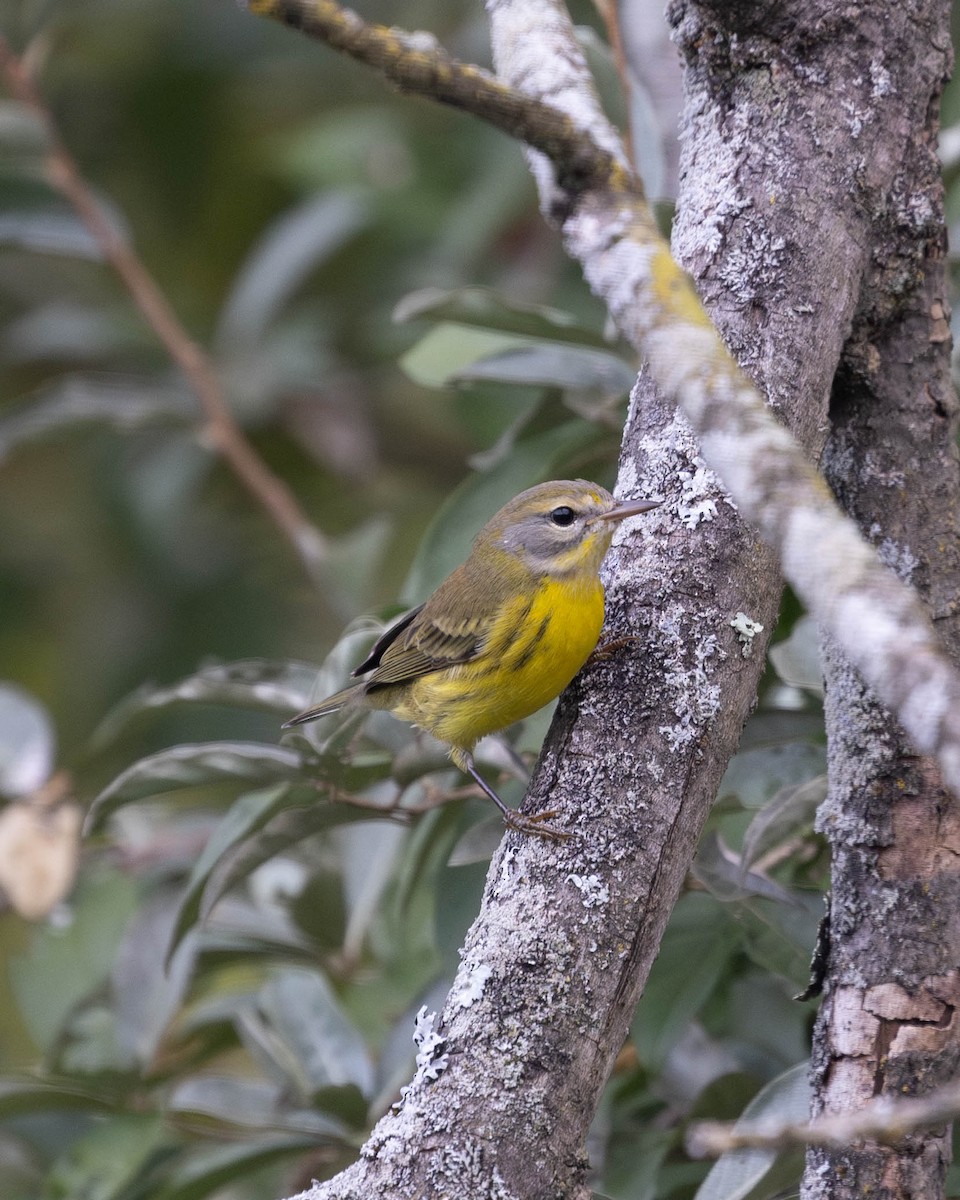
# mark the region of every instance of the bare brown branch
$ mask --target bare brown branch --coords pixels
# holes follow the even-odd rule
[[[31,110],[44,126],[48,146],[47,171],[49,182],[65,197],[93,236],[103,256],[119,276],[142,315],[187,378],[206,418],[205,438],[267,512],[292,545],[308,573],[314,578],[327,555],[328,543],[322,532],[308,520],[285,483],[270,471],[234,420],[210,357],[193,341],[135,250],[110,221],[59,134],[54,118],[40,95],[25,64],[0,35],[0,72],[11,95]]]

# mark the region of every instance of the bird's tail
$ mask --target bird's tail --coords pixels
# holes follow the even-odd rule
[[[353,685],[334,694],[318,704],[300,713],[284,723],[281,728],[288,729],[302,725],[327,715],[335,713],[355,701],[364,690],[364,685]]]

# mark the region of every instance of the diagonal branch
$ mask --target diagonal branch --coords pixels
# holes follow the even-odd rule
[[[206,417],[205,437],[254,497],[263,506],[295,550],[308,573],[315,578],[328,553],[327,538],[306,518],[286,484],[270,471],[233,418],[211,359],[191,338],[141,259],[107,216],[60,137],[52,115],[37,90],[23,60],[14,54],[0,35],[0,72],[11,95],[34,113],[44,128],[48,144],[47,171],[49,182],[67,199],[92,235],[104,257],[122,280],[139,311],[187,378]]]
[[[627,172],[617,137],[606,149],[578,125],[575,119],[543,100],[530,97],[500,81],[478,66],[459,62],[448,55],[430,33],[411,33],[363,21],[358,15],[330,0],[248,0],[247,6],[254,14],[270,17],[371,66],[402,91],[455,107],[485,120],[507,134],[538,149],[553,162],[564,189],[572,193],[608,185],[631,189],[639,186]]]
[[[779,554],[786,577],[819,623],[833,634],[879,696],[896,713],[919,751],[936,756],[950,787],[960,795],[960,678],[940,649],[931,625],[915,593],[888,571],[837,506],[823,480],[720,340],[687,275],[676,265],[637,184],[624,167],[619,138],[602,113],[564,7],[556,0],[488,0],[498,72],[507,84],[492,88],[481,70],[456,63],[421,37],[373,26],[329,0],[250,0],[250,10],[279,19],[376,67],[402,89],[429,96],[453,103],[523,140],[540,153],[533,160],[544,211],[559,224],[567,252],[580,263],[591,289],[605,302],[621,331],[646,358],[652,377],[668,400],[681,409],[698,436],[704,458],[720,477],[738,508]],[[575,172],[564,157],[574,145],[579,156]],[[595,157],[584,151],[582,137],[595,143]]]

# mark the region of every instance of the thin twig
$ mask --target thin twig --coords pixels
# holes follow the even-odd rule
[[[687,1150],[693,1157],[715,1157],[732,1150],[754,1148],[778,1150],[794,1146],[821,1145],[844,1148],[866,1139],[887,1144],[896,1144],[913,1132],[942,1124],[960,1115],[960,1083],[953,1083],[922,1097],[899,1098],[879,1097],[855,1112],[827,1114],[803,1123],[771,1121],[742,1122],[735,1125],[721,1122],[701,1122],[692,1126],[687,1137]]]
[[[210,357],[190,337],[141,259],[107,216],[60,136],[51,112],[42,99],[24,63],[0,35],[0,71],[12,96],[31,110],[41,122],[47,138],[47,172],[50,183],[67,199],[92,235],[104,257],[120,277],[142,315],[187,378],[206,417],[205,438],[269,514],[293,546],[308,573],[315,578],[328,552],[327,538],[306,518],[286,484],[269,470],[233,418]]]
[[[561,187],[572,194],[602,186],[639,191],[641,186],[618,155],[601,146],[561,110],[510,87],[481,68],[451,58],[431,34],[406,32],[365,21],[333,0],[246,0],[248,9],[256,15],[271,17],[374,68],[405,93],[415,94],[468,112],[545,154],[553,164]]]
[[[626,152],[632,168],[636,172],[631,110],[632,98],[632,84],[623,42],[619,8],[616,0],[594,0],[594,4],[604,22],[614,63],[619,79],[625,105],[624,125],[623,134]]]

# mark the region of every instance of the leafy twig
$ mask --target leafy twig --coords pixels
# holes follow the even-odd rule
[[[0,72],[11,95],[30,110],[43,125],[47,141],[47,172],[50,183],[67,199],[92,235],[104,257],[119,276],[142,315],[187,378],[206,418],[205,435],[210,445],[220,454],[251,494],[261,503],[293,546],[309,574],[315,577],[328,552],[327,538],[306,518],[286,484],[269,470],[233,418],[210,356],[190,337],[157,284],[133,248],[107,216],[59,134],[52,114],[37,90],[24,59],[18,57],[0,35]]]

